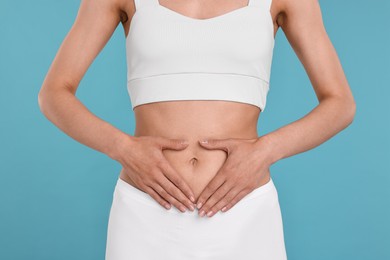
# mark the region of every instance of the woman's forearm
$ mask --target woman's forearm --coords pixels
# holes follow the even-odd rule
[[[131,140],[131,136],[121,131],[92,113],[81,103],[73,93],[64,89],[59,90],[47,90],[39,94],[38,101],[42,113],[54,124],[69,136],[81,143],[89,147],[101,152],[114,159],[119,160],[120,147],[127,144]]]
[[[344,98],[330,97],[323,100],[311,111],[303,117],[270,133],[260,137],[263,141],[267,143],[266,147],[268,147],[269,162],[272,164],[281,159],[289,157],[293,155],[307,151],[323,143],[352,123],[355,113],[355,105],[353,101],[347,103]]]

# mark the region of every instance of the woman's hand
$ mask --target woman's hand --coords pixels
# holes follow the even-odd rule
[[[220,149],[227,152],[228,157],[224,164],[214,177],[205,188],[200,195],[197,201],[197,207],[199,210],[199,214],[202,218],[206,212],[210,218],[221,209],[224,212],[230,209],[239,201],[253,190],[259,187],[269,181],[270,175],[269,168],[271,164],[269,148],[266,143],[261,138],[249,139],[240,139],[234,138],[232,139],[218,139],[210,140],[206,143],[199,142],[201,146],[207,149]]]
[[[162,153],[162,149],[183,150],[189,145],[185,140],[171,139],[167,139],[162,137],[146,136],[130,136],[121,149],[121,154],[119,162],[123,165],[124,171],[137,186],[140,189],[147,193],[161,205],[167,209],[170,209],[171,204],[175,205],[180,211],[185,212],[185,204],[192,212],[195,208],[193,203],[189,200],[195,201],[192,190],[185,181],[171,166]]]

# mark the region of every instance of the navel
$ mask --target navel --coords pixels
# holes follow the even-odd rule
[[[196,157],[194,157],[190,159],[190,164],[195,166],[197,164],[198,160]]]

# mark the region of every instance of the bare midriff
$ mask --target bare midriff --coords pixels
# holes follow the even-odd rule
[[[198,141],[204,139],[216,139],[237,138],[252,139],[258,137],[257,130],[257,124],[259,117],[260,109],[253,105],[239,102],[215,100],[186,100],[184,101],[171,101],[157,102],[140,105],[134,108],[136,127],[134,136],[158,136],[175,139],[185,139],[189,141],[189,145],[183,150],[163,150],[163,154],[168,161],[177,172],[187,183],[192,190],[196,199],[222,166],[227,158],[227,153],[222,150],[209,150],[201,146]],[[137,188],[128,176],[122,170],[120,173],[120,178]]]

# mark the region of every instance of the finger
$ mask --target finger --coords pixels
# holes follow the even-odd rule
[[[171,163],[165,162],[167,163],[162,164],[160,168],[165,176],[175,185],[181,190],[190,201],[185,200],[187,201],[185,202],[189,207],[189,205],[193,205],[195,202],[194,194],[189,186],[170,164]]]
[[[164,174],[162,178],[157,180],[160,185],[172,196],[178,201],[174,204],[179,206],[180,209],[186,211],[186,206],[189,210],[193,211],[195,209],[193,204],[178,187],[173,184]]]
[[[207,149],[212,150],[218,149],[219,150],[223,150],[229,154],[227,155],[229,155],[234,147],[234,139],[210,139],[206,140],[200,140],[199,143],[201,146]]]
[[[162,186],[158,183],[156,183],[153,185],[153,189],[162,197],[173,205],[178,209],[183,212],[187,211],[186,210],[185,206],[173,196],[172,195],[170,189],[172,188],[167,188]]]
[[[146,186],[147,187],[143,188],[153,199],[157,201],[160,205],[169,210],[171,208],[171,204],[160,196],[152,187]]]
[[[227,205],[222,208],[222,212],[225,212],[229,210],[235,205],[244,197],[250,193],[250,191],[243,189],[245,190],[243,190],[236,195]]]
[[[202,207],[205,203],[210,197],[225,181],[225,179],[220,175],[222,174],[217,173],[214,177],[207,185],[199,196],[197,202],[197,208],[199,209],[203,208]]]
[[[204,204],[199,211],[199,216],[202,217],[206,214],[209,216],[213,215],[213,211],[211,211],[211,208],[216,205],[219,201],[225,197],[225,196],[231,189],[230,184],[229,186],[226,182],[221,186],[220,186]]]
[[[161,137],[159,141],[160,146],[162,150],[169,149],[178,150],[182,150],[186,148],[189,144],[188,140],[182,139],[170,139]]]
[[[220,210],[230,203],[242,190],[237,188],[232,188],[227,192],[225,196],[221,199],[213,206],[207,211],[205,212],[213,212],[209,214],[206,213],[208,217],[212,217],[213,216]]]

